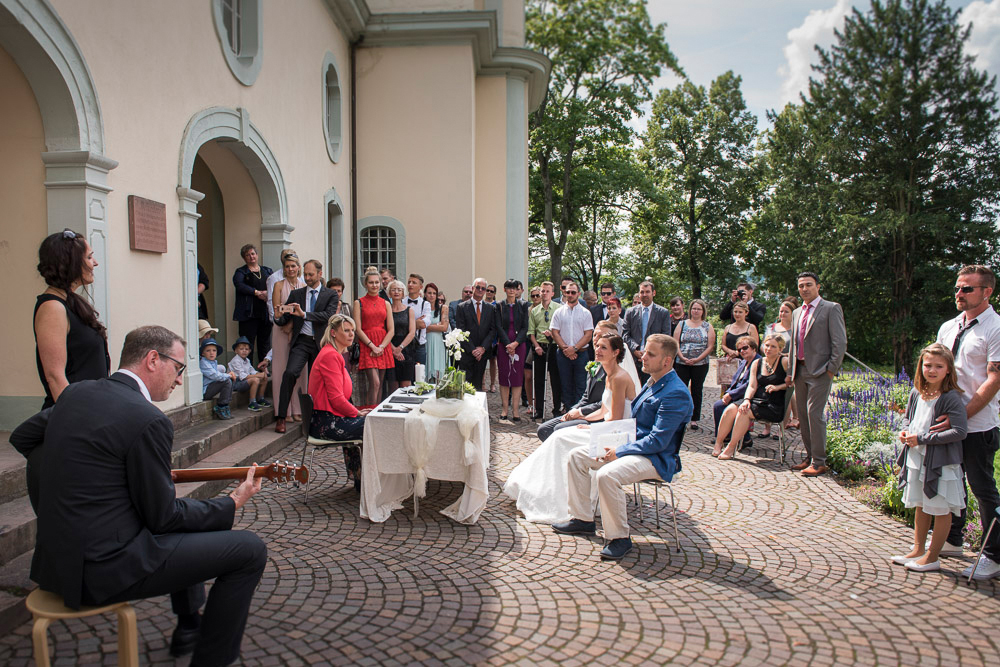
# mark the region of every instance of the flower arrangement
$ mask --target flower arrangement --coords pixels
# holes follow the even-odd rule
[[[469,339],[469,331],[455,329],[444,336],[444,342],[448,362],[448,366],[436,386],[436,394],[437,398],[461,399],[465,393],[475,394],[475,390],[465,380],[465,373],[456,368],[456,364],[461,358],[463,353],[461,344]]]

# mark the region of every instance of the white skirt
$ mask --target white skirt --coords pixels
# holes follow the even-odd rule
[[[906,460],[906,483],[902,498],[905,508],[921,507],[925,514],[937,516],[950,513],[958,516],[962,510],[966,508],[966,496],[965,485],[960,464],[951,464],[943,467],[938,482],[937,495],[928,499],[923,489],[925,476],[923,463],[926,445],[908,448]]]

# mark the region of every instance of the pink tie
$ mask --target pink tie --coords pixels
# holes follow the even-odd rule
[[[811,305],[806,303],[803,307],[803,313],[800,319],[797,341],[797,359],[801,361],[804,360],[804,341]]]

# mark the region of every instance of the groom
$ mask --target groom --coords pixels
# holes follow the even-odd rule
[[[643,370],[651,378],[632,402],[632,413],[637,423],[637,440],[612,449],[606,448],[603,457],[591,458],[588,446],[576,448],[570,452],[568,463],[568,509],[571,520],[552,525],[554,532],[575,535],[595,535],[596,529],[591,492],[591,470],[597,470],[596,478],[605,537],[609,542],[600,554],[602,560],[621,560],[632,548],[626,512],[626,497],[623,485],[656,478],[669,482],[681,468],[679,451],[685,428],[693,413],[693,404],[689,391],[672,369],[678,350],[677,341],[664,334],[653,334],[647,337],[642,359]]]

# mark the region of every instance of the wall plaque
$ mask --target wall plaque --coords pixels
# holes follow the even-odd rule
[[[130,246],[132,250],[139,250],[162,253],[167,252],[166,213],[166,208],[165,204],[133,195],[129,195],[128,200],[129,230]]]

